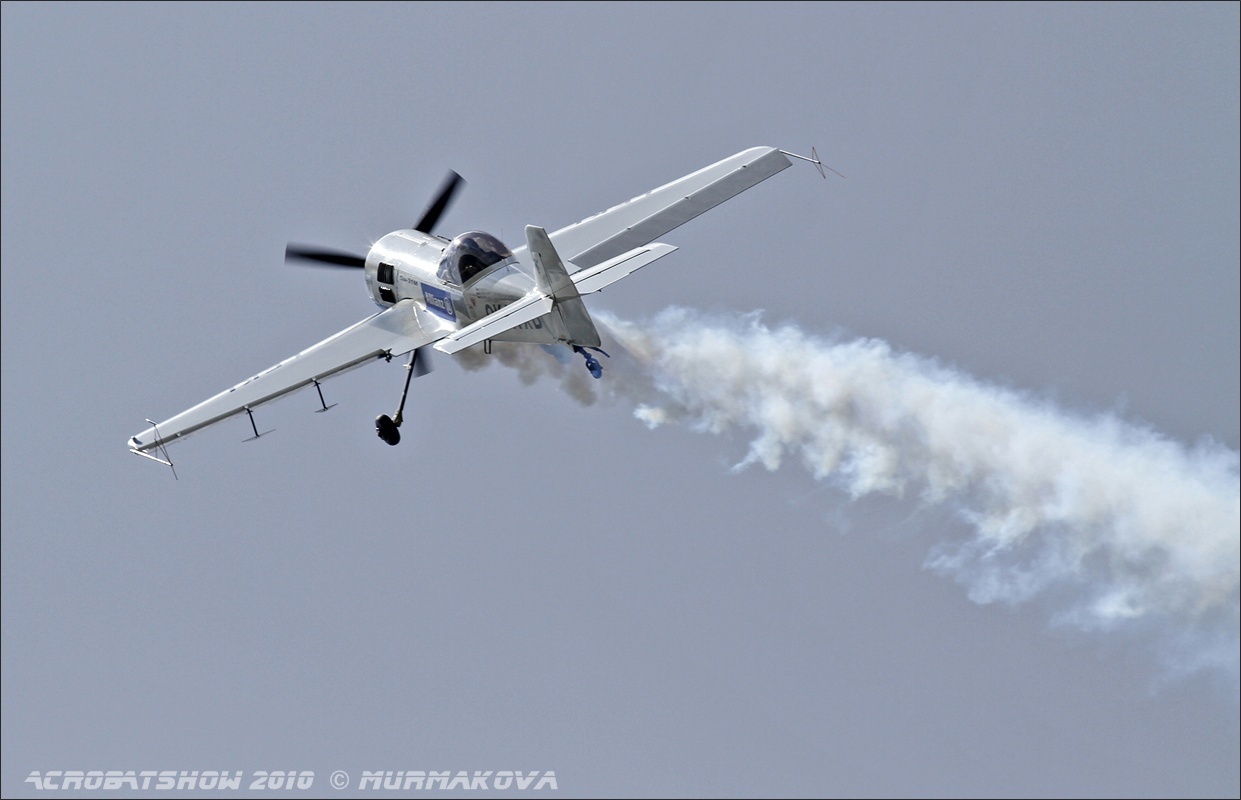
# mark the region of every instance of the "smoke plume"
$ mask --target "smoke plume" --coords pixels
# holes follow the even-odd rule
[[[1054,620],[1088,630],[1131,631],[1155,640],[1167,666],[1181,674],[1206,670],[1235,680],[1238,674],[1239,580],[1241,513],[1237,451],[1210,442],[1190,449],[1150,430],[1110,416],[1091,418],[1069,414],[1034,396],[995,387],[872,339],[836,341],[813,337],[792,326],[768,328],[755,315],[725,321],[674,308],[641,325],[598,314],[622,350],[605,362],[613,380],[593,381],[577,357],[556,359],[533,347],[496,344],[493,358],[471,351],[458,356],[468,369],[480,368],[494,359],[516,370],[526,384],[550,376],[581,403],[621,402],[649,427],[678,423],[715,434],[739,433],[751,439],[738,469],[757,464],[771,471],[792,460],[855,498],[877,491],[952,510],[972,533],[933,545],[926,566],[961,583],[975,602],[1016,604],[1042,597],[1053,610]]]

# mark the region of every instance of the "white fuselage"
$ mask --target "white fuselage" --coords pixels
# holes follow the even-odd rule
[[[399,230],[382,237],[371,249],[366,257],[365,276],[368,291],[375,302],[385,308],[407,298],[453,325],[463,327],[488,315],[529,294],[535,287],[535,280],[524,265],[501,243],[490,235],[475,231],[464,233],[452,240],[413,230]],[[545,318],[531,321],[498,337],[503,340],[552,343],[560,340]],[[494,263],[466,265],[472,253],[481,252],[468,246],[480,240],[491,244],[486,250],[486,259]]]

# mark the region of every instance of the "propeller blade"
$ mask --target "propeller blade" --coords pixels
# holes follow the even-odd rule
[[[431,348],[429,345],[416,349],[412,367],[413,377],[420,377],[431,372],[433,368],[430,354]]]
[[[430,234],[440,218],[452,202],[456,193],[464,182],[460,175],[454,171],[450,171],[443,182],[437,194],[420,219],[414,224],[413,229],[424,233]]]
[[[286,261],[297,260],[303,260],[325,265],[353,268],[365,268],[365,258],[353,254],[337,251],[291,244],[287,244],[285,257]]]

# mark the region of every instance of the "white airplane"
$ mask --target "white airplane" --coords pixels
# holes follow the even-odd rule
[[[463,182],[452,172],[414,227],[389,233],[373,245],[365,257],[289,244],[285,258],[364,270],[366,287],[381,311],[177,415],[151,426],[127,440],[130,452],[173,466],[165,447],[227,418],[246,413],[256,439],[261,435],[253,415],[256,407],[302,388],[316,387],[322,411],[328,410],[320,385],[324,379],[369,362],[409,354],[406,380],[395,416],[380,415],[375,423],[379,439],[396,446],[411,378],[427,371],[427,347],[450,355],[481,342],[489,353],[492,340],[565,346],[584,357],[586,367],[596,379],[603,373],[597,357],[601,340],[581,296],[597,292],[677,249],[653,240],[790,166],[789,155],[823,167],[814,150],[809,158],[771,147],[753,147],[549,235],[542,227],[526,226],[526,244],[511,250],[497,238],[481,231],[467,231],[450,240],[431,232]]]

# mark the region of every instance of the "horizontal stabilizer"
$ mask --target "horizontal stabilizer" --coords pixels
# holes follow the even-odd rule
[[[452,354],[549,313],[553,305],[552,299],[544,295],[531,294],[506,306],[474,323],[451,334],[435,344],[435,349],[445,353]]]
[[[598,291],[662,257],[676,250],[676,246],[660,243],[655,243],[636,248],[598,265],[575,273],[571,276],[580,294],[588,294]]]

